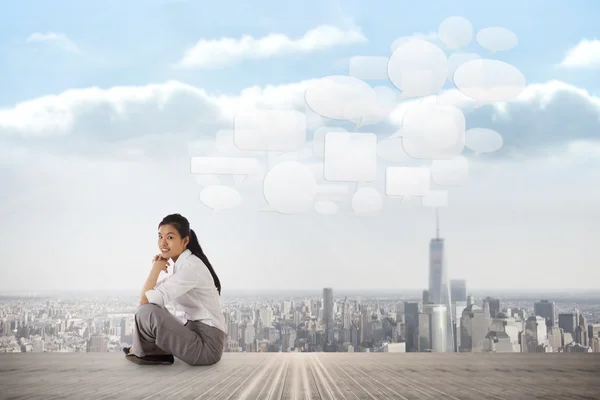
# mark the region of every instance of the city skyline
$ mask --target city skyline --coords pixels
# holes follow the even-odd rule
[[[0,197],[0,215],[5,227],[2,243],[0,291],[139,290],[151,266],[149,261],[156,252],[157,223],[170,212],[186,215],[227,291],[276,287],[282,290],[329,287],[366,289],[427,288],[428,242],[435,230],[431,194],[401,199],[387,194],[388,167],[438,168],[431,191],[447,191],[448,207],[439,204],[449,279],[467,279],[470,288],[503,288],[518,290],[594,289],[600,278],[593,251],[600,229],[600,189],[592,183],[600,181],[600,82],[597,77],[599,41],[594,39],[600,9],[587,3],[509,2],[488,5],[440,4],[433,9],[417,1],[409,6],[379,0],[371,7],[348,1],[313,2],[281,8],[266,0],[242,9],[227,1],[209,6],[213,13],[227,12],[226,25],[192,2],[118,3],[86,4],[75,10],[64,0],[30,9],[19,2],[6,6],[0,20],[8,33],[0,41],[0,51],[7,62],[0,67],[0,177],[6,196]],[[407,37],[449,61],[438,92],[385,104],[387,114],[377,123],[340,118],[334,109],[327,119],[305,96],[328,76],[361,76],[381,93],[399,96],[398,78],[368,79],[376,67],[362,64],[361,57],[391,57]],[[495,152],[476,152],[477,143],[468,143],[452,165],[408,156],[404,116],[439,100],[464,116],[464,129],[495,129]],[[453,80],[462,58],[474,56],[503,62],[526,81],[518,96],[478,107]],[[241,150],[232,132],[260,111],[287,110],[291,116],[304,115],[306,139],[292,143],[300,149],[282,154]],[[269,209],[267,197],[295,210],[299,186],[266,179],[268,171],[290,167],[289,160],[296,160],[309,188],[336,199],[312,203],[305,212],[289,216]],[[235,165],[233,176],[199,173],[193,157],[241,157],[249,154],[258,160],[245,181],[239,172],[251,164]],[[372,158],[354,157],[355,167],[364,161],[369,168],[352,168],[331,147],[342,128],[370,149]],[[504,27],[496,45],[507,47],[493,53],[483,38],[487,27]],[[209,210],[207,197],[220,204],[238,208]],[[336,159],[347,168],[326,167],[326,159]],[[256,148],[256,138],[246,137],[245,147]],[[362,216],[356,205],[379,212]],[[354,181],[346,179],[349,173],[361,175],[361,170],[369,172]],[[265,193],[264,181],[280,183]],[[131,20],[122,20],[125,8],[131,11]],[[323,108],[337,101],[314,101]],[[323,187],[339,181],[335,191]],[[115,29],[115,17],[124,23]]]

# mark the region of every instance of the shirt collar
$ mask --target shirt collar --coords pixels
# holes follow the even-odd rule
[[[177,265],[181,263],[187,259],[192,253],[189,249],[185,249],[180,255],[174,265]]]

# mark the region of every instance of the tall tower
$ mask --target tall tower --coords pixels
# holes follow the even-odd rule
[[[446,341],[449,353],[454,351],[454,335],[451,300],[448,276],[447,272],[444,248],[444,239],[440,238],[439,219],[439,215],[437,207],[435,211],[436,223],[436,237],[430,240],[429,259],[429,300],[431,304],[442,305],[446,306],[447,320],[447,327],[446,331],[449,336]]]
[[[325,339],[327,343],[333,342],[333,324],[334,320],[333,311],[333,288],[323,288],[323,320],[325,331]]]

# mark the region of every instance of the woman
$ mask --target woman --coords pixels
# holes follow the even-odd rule
[[[221,284],[218,277],[203,251],[187,219],[177,213],[164,218],[159,225],[158,242],[160,253],[154,257],[152,267],[141,294],[140,305],[135,315],[133,346],[123,349],[128,360],[138,364],[173,364],[174,356],[191,365],[209,365],[217,363],[221,359],[226,339],[226,327],[220,301]],[[165,304],[174,301],[185,313],[186,322],[185,326],[165,308]],[[157,280],[161,271],[168,272],[169,259],[173,260],[173,274],[157,284]]]

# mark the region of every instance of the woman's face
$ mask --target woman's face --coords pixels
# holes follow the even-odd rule
[[[168,259],[175,259],[185,250],[189,240],[187,237],[182,239],[177,230],[171,225],[163,225],[159,228],[158,237],[158,246],[162,257]]]

